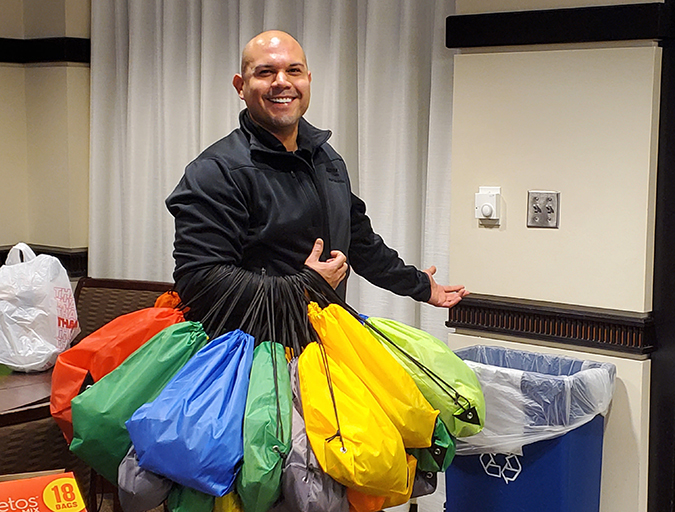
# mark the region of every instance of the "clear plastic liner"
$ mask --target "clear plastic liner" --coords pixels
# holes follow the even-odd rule
[[[560,436],[586,423],[599,414],[606,415],[614,392],[616,368],[613,364],[581,360],[564,356],[550,355],[510,349],[478,345],[454,351],[475,371],[482,388],[486,404],[485,428],[474,436],[457,439],[457,455],[470,455],[486,453],[522,454],[522,446]]]

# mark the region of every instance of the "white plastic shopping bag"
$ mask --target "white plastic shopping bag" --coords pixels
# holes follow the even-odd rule
[[[80,331],[72,288],[66,271],[57,258],[47,255],[37,256],[25,243],[19,243],[11,249],[6,260],[6,264],[0,267],[0,363],[19,371],[43,371],[53,366],[59,353],[63,352]]]

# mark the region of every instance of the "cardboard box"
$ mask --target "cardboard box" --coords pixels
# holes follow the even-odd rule
[[[81,512],[86,510],[84,501],[72,472],[46,472],[41,474],[29,474],[11,475],[0,478],[0,512]]]

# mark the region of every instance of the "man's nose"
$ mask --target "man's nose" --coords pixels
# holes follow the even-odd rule
[[[284,71],[279,71],[276,75],[274,80],[273,85],[282,86],[288,85],[289,83],[287,77],[287,76]]]

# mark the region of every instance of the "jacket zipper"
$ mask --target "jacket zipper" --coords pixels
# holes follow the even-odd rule
[[[313,164],[311,164],[302,158],[296,155],[292,156],[300,161],[309,168],[309,175],[318,197],[321,207],[321,213],[324,236],[323,235],[324,243],[324,250],[323,255],[326,259],[330,257],[331,245],[330,228],[328,220],[327,209],[327,201],[323,190],[318,182],[316,174],[316,170]],[[294,171],[291,171],[292,175],[295,175]]]
[[[327,212],[327,202],[324,194],[317,180],[316,171],[315,167],[304,159],[294,153],[290,153],[289,156],[300,161],[305,166],[309,168],[309,175],[315,190],[319,199],[324,234],[323,238],[324,242],[324,251],[323,255],[327,260],[330,256],[331,248],[330,229]],[[292,177],[296,180],[296,172],[291,170],[290,172]],[[275,152],[265,149],[261,150],[267,153],[275,154]]]

